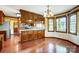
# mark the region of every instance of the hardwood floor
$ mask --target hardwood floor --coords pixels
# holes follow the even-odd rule
[[[20,36],[16,35],[12,35],[10,40],[9,38],[8,40],[4,42],[4,44],[3,48],[1,52],[4,53],[17,53],[15,52],[22,53],[72,53],[79,52],[79,46],[74,45],[74,44],[64,40],[55,38],[44,38],[36,40],[28,41],[29,42],[20,43]]]

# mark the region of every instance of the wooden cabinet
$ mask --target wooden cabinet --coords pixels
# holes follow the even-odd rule
[[[41,37],[41,31],[39,30],[38,29],[37,34],[38,39],[42,38]]]
[[[44,38],[44,30],[40,30],[42,31],[38,30],[37,33],[38,39],[43,38]]]
[[[34,22],[38,19],[36,14],[32,15],[34,16],[33,20]]]
[[[21,10],[20,9],[21,15],[21,23],[26,23],[29,18],[29,13],[25,11]]]
[[[21,36],[21,42],[24,42],[29,40],[28,37],[28,31],[22,31]]]
[[[41,37],[45,38],[45,34],[44,30],[42,30],[41,35]]]
[[[38,39],[37,34],[37,30],[34,30],[34,31],[33,35],[34,33],[33,37],[34,41],[36,39]]]
[[[37,21],[44,21],[44,17],[41,15],[27,11],[21,9],[20,11],[21,15],[21,23],[28,23],[28,20],[32,20],[33,23]]]
[[[0,12],[0,24],[3,24],[4,18],[3,20],[4,14],[1,10]]]
[[[33,40],[33,31],[28,31],[28,38],[29,40]]]
[[[5,42],[7,38],[6,35],[6,31],[2,31],[4,30],[0,31],[0,34],[3,34],[4,36],[4,40]]]
[[[2,50],[3,46],[4,42],[3,44],[4,40],[4,34],[0,34],[0,52]]]
[[[39,15],[34,15],[35,22],[38,21],[44,21],[43,18],[44,20],[43,16]]]
[[[2,41],[0,39],[0,52],[2,49]]]
[[[39,39],[44,38],[44,30],[31,30],[27,31],[21,31],[21,42],[23,42],[31,40]]]

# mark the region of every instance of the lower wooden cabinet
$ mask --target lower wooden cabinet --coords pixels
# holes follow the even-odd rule
[[[43,30],[41,33],[41,37],[45,38],[43,37],[45,37],[45,32]]]
[[[32,40],[44,38],[44,30],[30,30],[28,31],[21,31],[21,42],[29,41]]]
[[[28,37],[28,31],[22,31],[21,36],[21,42],[24,42],[29,40]]]
[[[33,31],[28,31],[28,40],[33,40]]]
[[[42,32],[38,30],[37,32],[37,36],[39,40],[41,37]]]
[[[2,49],[2,41],[0,41],[0,52]]]
[[[37,31],[38,35],[37,33],[38,39],[43,38],[44,38],[44,31],[42,29],[41,31],[39,30]]]
[[[4,34],[4,40],[5,42],[7,37],[6,36],[6,31],[2,31],[4,30],[0,31],[0,34]]]
[[[4,42],[3,44],[4,40],[4,34],[0,34],[0,52],[2,50],[3,46]]]
[[[38,39],[37,35],[37,31],[38,30],[34,31],[33,36],[34,41],[36,39]]]

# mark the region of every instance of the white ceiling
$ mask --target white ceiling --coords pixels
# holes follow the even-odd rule
[[[16,18],[16,13],[20,13],[19,10],[21,9],[33,12],[43,15],[46,9],[46,5],[0,5],[0,10],[2,10],[3,11],[5,15],[10,16],[15,16]],[[58,14],[64,12],[65,12],[75,7],[77,5],[51,5],[52,7],[52,11],[54,14]]]

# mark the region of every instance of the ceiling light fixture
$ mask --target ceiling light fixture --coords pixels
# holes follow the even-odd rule
[[[21,17],[21,14],[20,13],[16,13],[16,17]]]
[[[53,17],[54,13],[53,15],[52,9],[50,5],[47,5],[47,9],[44,14],[44,17]]]

